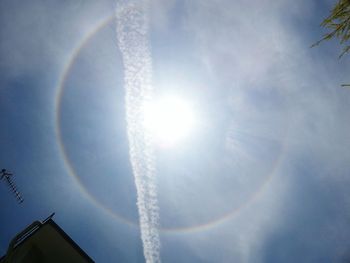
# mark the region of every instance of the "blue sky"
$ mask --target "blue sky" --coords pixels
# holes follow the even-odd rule
[[[175,147],[156,149],[158,196],[160,211],[161,258],[163,262],[339,262],[350,259],[350,191],[349,165],[350,161],[350,90],[339,86],[349,82],[349,56],[338,59],[341,48],[332,40],[310,50],[310,46],[325,32],[318,26],[334,1],[267,1],[196,0],[192,1],[152,0],[150,11],[150,41],[152,50],[153,78],[156,94],[176,94],[191,102],[198,116],[198,125],[191,135]],[[136,202],[136,190],[129,160],[126,130],[122,59],[118,46],[113,12],[116,4],[112,1],[4,1],[0,2],[0,116],[1,166],[15,173],[14,179],[26,202],[19,206],[3,182],[0,186],[0,254],[4,254],[12,237],[32,222],[56,212],[54,219],[96,262],[144,262]]]

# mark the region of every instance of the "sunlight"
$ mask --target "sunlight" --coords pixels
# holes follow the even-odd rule
[[[163,146],[171,146],[188,136],[194,127],[195,119],[193,110],[185,100],[177,97],[164,97],[156,101],[146,103],[144,107],[144,122],[145,128],[152,132],[155,142]]]

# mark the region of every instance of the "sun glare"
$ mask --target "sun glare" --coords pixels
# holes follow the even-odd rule
[[[184,100],[177,97],[165,97],[155,101],[146,103],[144,107],[144,122],[145,128],[149,130],[153,135],[155,142],[163,146],[171,146],[188,136],[192,130],[194,126],[195,120],[193,111],[189,104]]]

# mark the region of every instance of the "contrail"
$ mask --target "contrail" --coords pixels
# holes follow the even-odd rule
[[[118,44],[121,51],[124,65],[124,82],[126,93],[125,97],[126,109],[127,130],[129,143],[129,149],[130,159],[134,175],[137,192],[137,202],[144,255],[147,263],[156,263],[160,262],[160,242],[158,230],[159,222],[159,209],[157,199],[155,160],[154,150],[152,140],[152,136],[148,130],[144,128],[144,117],[143,108],[146,102],[152,99],[153,94],[152,77],[152,61],[148,36],[147,0],[117,0],[116,17],[116,24]]]

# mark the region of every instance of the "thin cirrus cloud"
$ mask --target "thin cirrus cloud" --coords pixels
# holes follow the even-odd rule
[[[239,154],[247,156],[247,140],[254,136],[277,141],[283,148],[280,153],[279,167],[273,180],[265,190],[258,201],[250,206],[237,218],[224,224],[208,238],[203,234],[196,238],[184,240],[203,259],[237,259],[243,262],[262,262],[273,258],[269,244],[279,235],[285,247],[280,248],[287,253],[295,243],[286,241],[288,237],[288,231],[296,231],[309,251],[307,256],[316,260],[325,256],[340,258],[344,255],[347,245],[344,234],[339,234],[341,228],[349,232],[344,219],[349,212],[349,195],[345,193],[342,184],[349,185],[350,181],[346,176],[350,155],[348,148],[349,134],[349,107],[350,95],[348,91],[339,87],[342,80],[346,79],[347,61],[337,61],[336,52],[331,52],[328,45],[310,49],[314,37],[323,34],[305,30],[298,31],[297,25],[311,28],[309,23],[313,23],[313,30],[318,30],[318,23],[322,18],[315,15],[326,14],[326,10],[318,10],[315,3],[259,1],[254,3],[241,1],[192,1],[184,4],[185,16],[181,17],[182,30],[188,31],[195,43],[194,57],[199,61],[205,74],[201,76],[211,84],[216,93],[224,94],[222,104],[231,112],[228,118],[226,127],[222,127],[226,145],[226,152],[222,152],[220,158],[226,158],[232,164]],[[317,240],[311,238],[310,231],[298,232],[296,228],[308,227],[302,220],[313,220],[311,214],[315,210],[315,206],[319,206],[319,219],[313,222],[313,231],[319,231],[321,237],[325,233],[331,233],[332,239],[337,245],[333,246],[321,238]],[[318,204],[316,200],[321,195],[320,188],[329,192],[325,194],[324,205]],[[343,201],[335,204],[337,188],[342,194]],[[267,164],[258,161],[258,167],[250,168],[252,174]],[[316,248],[331,247],[317,257]],[[327,209],[334,211],[334,223],[327,213]],[[211,189],[210,196],[219,196],[219,191]],[[241,163],[240,170],[234,172],[244,174],[245,165]],[[313,200],[305,203],[300,199],[302,195]],[[222,247],[220,252],[214,252],[216,246]],[[325,3],[323,8],[330,7],[329,3]],[[226,231],[236,227],[240,230]],[[224,202],[217,197],[219,204]],[[324,54],[324,48],[329,52]],[[209,86],[209,92],[213,92]]]

